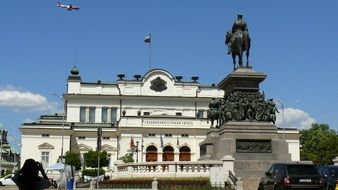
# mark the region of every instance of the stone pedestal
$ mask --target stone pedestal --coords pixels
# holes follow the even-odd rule
[[[239,68],[232,72],[217,85],[219,88],[224,90],[225,91],[225,95],[231,93],[231,92],[236,90],[253,91],[259,91],[259,84],[263,81],[265,80],[266,76],[264,73],[259,72],[255,72],[254,70],[246,68]]]
[[[202,159],[207,159],[218,160],[227,155],[233,156],[237,160],[291,160],[291,156],[288,152],[288,145],[285,139],[280,138],[280,136],[277,132],[277,128],[269,119],[265,119],[261,114],[264,114],[264,110],[261,112],[254,110],[251,111],[255,113],[250,117],[245,114],[238,116],[234,114],[219,126],[216,128],[212,128],[208,131],[206,140],[200,144],[201,153]],[[265,94],[259,92],[259,86],[261,82],[265,80],[266,76],[264,73],[258,72],[248,68],[239,68],[232,72],[218,84],[218,87],[224,90],[226,99],[223,103],[232,107],[241,106],[242,102],[255,102],[263,104],[263,108],[268,105],[265,102]],[[243,105],[242,111],[237,111],[237,113],[242,113],[246,112]],[[230,108],[233,109],[242,109],[240,108]],[[227,114],[222,112],[219,114]],[[225,101],[231,101],[228,103]]]
[[[221,119],[219,119],[220,124],[213,126],[208,130],[207,137],[204,141],[200,143],[200,160],[221,160],[226,154],[234,158],[234,171],[237,177],[242,177],[245,190],[257,189],[257,184],[264,173],[273,163],[277,162],[290,161],[291,157],[287,140],[299,140],[299,135],[297,131],[293,134],[285,135],[281,134],[279,129],[272,123],[275,121],[275,114],[273,109],[267,109],[275,106],[272,99],[265,100],[265,94],[259,91],[259,85],[266,77],[266,75],[248,68],[239,68],[231,73],[217,85],[226,93],[223,100],[215,100],[210,104],[213,109],[208,113],[215,113],[215,109],[219,114]]]
[[[219,128],[213,128],[209,130],[205,141],[200,144],[201,148],[202,156],[207,157],[212,160],[220,160],[225,155],[231,155],[237,160],[281,160],[287,161],[291,160],[291,156],[288,151],[288,145],[286,140],[282,139],[280,134],[277,133],[277,127],[273,124],[265,122],[227,122]]]

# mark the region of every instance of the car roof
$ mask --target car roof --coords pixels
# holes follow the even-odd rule
[[[291,165],[313,165],[313,162],[311,161],[289,161],[285,162],[275,163],[276,164]]]

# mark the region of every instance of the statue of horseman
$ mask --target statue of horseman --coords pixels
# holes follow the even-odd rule
[[[225,43],[228,47],[228,54],[231,54],[233,59],[234,69],[235,71],[236,67],[236,55],[238,58],[238,62],[239,68],[243,67],[243,53],[246,52],[246,67],[250,69],[249,62],[249,56],[251,41],[248,30],[247,23],[242,19],[243,15],[239,14],[236,21],[234,23],[232,27],[232,30],[227,32],[226,36]]]
[[[220,126],[219,125],[220,112],[221,104],[220,99],[218,99],[212,98],[212,100],[209,104],[209,110],[207,112],[207,122],[211,121],[211,127],[216,127]],[[216,121],[216,125],[214,126],[214,122]]]

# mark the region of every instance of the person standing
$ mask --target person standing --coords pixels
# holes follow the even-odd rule
[[[51,184],[45,172],[44,172],[42,164],[38,162],[33,159],[27,159],[24,164],[22,168],[17,172],[15,174],[12,178],[12,179],[20,190],[42,190],[51,186]],[[42,177],[38,176],[40,170]]]

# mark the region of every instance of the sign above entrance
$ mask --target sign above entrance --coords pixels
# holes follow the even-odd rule
[[[143,120],[143,126],[174,126],[172,127],[179,126],[191,126],[192,128],[193,124],[193,121],[174,120]]]

